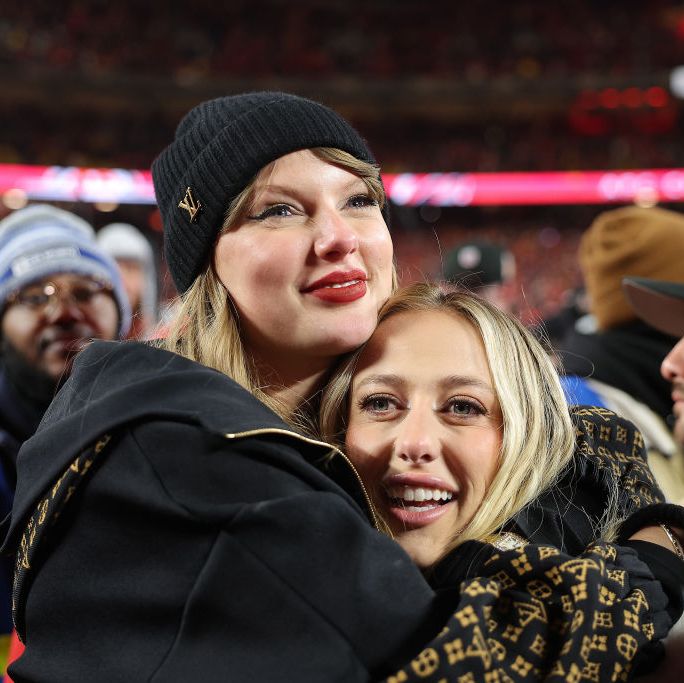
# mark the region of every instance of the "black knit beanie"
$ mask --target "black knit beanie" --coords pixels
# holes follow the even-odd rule
[[[154,187],[164,226],[164,250],[169,269],[179,293],[184,293],[206,266],[229,204],[265,165],[282,156],[298,150],[316,147],[334,147],[347,152],[359,159],[375,164],[375,159],[359,133],[336,112],[316,102],[290,94],[278,92],[254,92],[214,99],[199,104],[183,118],[177,128],[174,141],[153,161],[152,168]],[[383,213],[387,221],[387,206]]]

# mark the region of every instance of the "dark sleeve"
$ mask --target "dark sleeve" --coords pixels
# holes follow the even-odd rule
[[[456,680],[472,681],[497,680],[627,680],[640,659],[642,651],[665,636],[671,625],[666,596],[648,568],[632,549],[598,542],[578,557],[572,558],[551,547],[529,545],[519,549],[494,553],[482,566],[480,576],[464,580],[459,587],[460,601],[445,628],[411,663],[387,680],[393,682]]]
[[[196,518],[216,528],[216,540],[186,607],[181,631],[158,676],[163,680],[166,674],[195,681],[207,660],[216,667],[224,663],[235,680],[280,680],[272,672],[283,671],[283,680],[364,680],[370,675],[378,677],[407,661],[438,633],[442,624],[435,621],[435,595],[415,565],[396,543],[372,528],[355,502],[302,457],[295,447],[275,438],[259,436],[230,441],[188,424],[140,427],[135,437],[170,497]]]
[[[635,533],[644,527],[662,524],[667,524],[684,529],[684,507],[673,503],[667,503],[662,502],[642,507],[627,517],[620,526],[618,537],[618,542],[622,543]]]
[[[516,531],[532,542],[553,545],[572,555],[578,555],[597,538],[603,516],[617,494],[617,518],[626,518],[645,508],[664,503],[664,498],[648,465],[643,436],[632,422],[604,408],[588,406],[574,406],[571,410],[571,418],[575,426],[576,442],[574,458],[558,481],[518,514],[510,523],[509,528]]]
[[[656,580],[660,583],[668,599],[667,611],[673,623],[677,622],[684,612],[684,561],[680,559],[672,552],[654,543],[638,540],[622,542],[622,546],[634,549],[642,561],[646,564]]]

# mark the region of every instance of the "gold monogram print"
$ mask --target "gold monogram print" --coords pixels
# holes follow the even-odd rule
[[[85,482],[92,469],[93,462],[99,457],[111,440],[111,435],[104,435],[92,446],[81,452],[68,466],[37,504],[21,538],[15,564],[14,583],[12,594],[12,614],[13,622],[19,638],[23,641],[23,612],[25,596],[34,571],[33,560],[37,550],[50,528],[54,527],[65,508],[81,485]]]
[[[197,215],[203,208],[201,203],[194,198],[192,189],[191,187],[187,187],[185,194],[182,200],[179,202],[178,207],[187,211],[189,215],[190,222],[195,222]]]
[[[638,649],[656,637],[653,616],[646,592],[632,585],[631,575],[615,545],[597,541],[579,557],[571,558],[552,547],[527,543],[514,548],[495,546],[497,550],[480,570],[481,576],[463,582],[458,602],[447,625],[418,658],[388,679],[389,683],[439,682],[444,681],[497,683],[542,680],[579,682],[628,681],[633,675],[632,669]],[[578,453],[597,471],[613,478],[634,510],[663,499],[647,465],[642,435],[605,408],[574,409]]]

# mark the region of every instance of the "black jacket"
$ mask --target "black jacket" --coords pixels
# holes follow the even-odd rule
[[[18,483],[8,545],[16,547],[37,502],[45,502],[30,534],[25,535],[18,561],[22,570],[17,629],[26,636],[27,652],[12,669],[16,681],[142,681],[251,681],[356,681],[379,675],[432,636],[433,593],[403,550],[371,527],[361,506],[325,472],[331,447],[298,437],[267,408],[224,375],[170,353],[142,345],[97,342],[79,356],[71,376],[47,412],[37,434],[25,446],[18,459]],[[360,489],[353,471],[337,457],[333,476],[355,493]],[[107,433],[112,441],[97,455],[90,447]],[[54,486],[66,469],[74,479],[55,493]],[[83,454],[70,471],[69,464]]]
[[[16,682],[35,681],[367,681],[401,670],[394,681],[456,680],[470,672],[495,673],[524,681],[531,667],[543,673],[597,665],[604,681],[615,673],[614,663],[629,668],[639,647],[664,636],[671,622],[663,590],[634,552],[602,544],[576,559],[543,545],[496,553],[479,543],[478,574],[435,593],[401,549],[369,525],[371,512],[355,473],[338,452],[331,458],[331,447],[294,434],[273,413],[224,375],[175,355],[139,344],[96,342],[78,357],[72,374],[18,458],[18,487],[5,549],[18,549],[14,602],[17,630],[26,642],[26,653],[9,669]],[[581,644],[598,630],[590,616],[599,608],[613,626],[600,636],[603,649],[587,651]],[[628,629],[630,647],[616,656],[613,652]],[[579,625],[577,611],[587,616]]]

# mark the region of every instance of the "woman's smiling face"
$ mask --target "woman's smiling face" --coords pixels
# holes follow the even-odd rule
[[[391,528],[397,540],[419,566],[428,566],[438,560],[449,543],[474,515],[497,471],[502,438],[502,414],[494,388],[484,347],[479,334],[471,324],[456,314],[438,311],[413,311],[395,314],[381,323],[359,358],[352,384],[346,442],[348,453],[369,490],[374,503]]]
[[[363,180],[346,169],[319,159],[308,149],[281,157],[261,170],[254,185],[254,198],[247,215],[218,239],[214,260],[217,274],[228,291],[239,314],[242,335],[254,358],[274,368],[296,367],[312,363],[327,364],[334,357],[358,347],[369,338],[376,325],[378,309],[390,294],[392,286],[392,241],[380,209]]]

